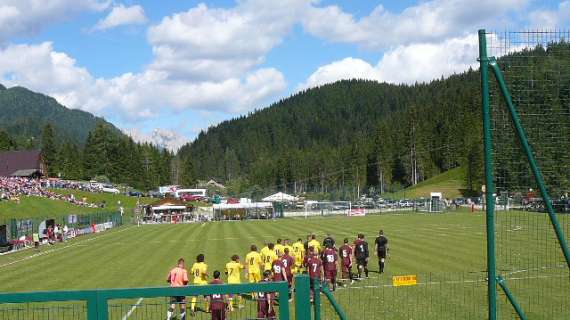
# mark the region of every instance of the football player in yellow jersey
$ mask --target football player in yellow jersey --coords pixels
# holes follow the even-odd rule
[[[240,263],[239,255],[233,255],[230,262],[227,263],[225,267],[225,272],[228,278],[228,284],[241,284],[241,272],[244,268],[243,264]],[[233,311],[233,295],[230,295],[229,307],[230,311]],[[238,308],[242,308],[242,297],[238,293]]]
[[[275,253],[277,256],[285,254],[284,253],[284,246],[282,244],[282,239],[277,239],[275,246]]]
[[[248,279],[250,283],[256,283],[261,281],[261,269],[264,264],[263,263],[262,256],[257,252],[257,248],[255,245],[251,245],[250,249],[251,251],[247,254],[245,259],[246,265],[246,272],[248,275]]]
[[[315,234],[313,234],[311,235],[311,239],[308,243],[308,247],[314,247],[314,252],[317,254],[319,254],[321,250],[321,246],[320,242],[316,240],[316,238]]]
[[[269,242],[265,241],[265,245],[260,251],[260,253],[262,257],[267,254],[270,249],[269,248]]]
[[[275,248],[273,243],[269,243],[268,247],[269,249],[266,254],[262,254],[261,258],[263,259],[264,265],[264,271],[268,271],[267,270],[271,271],[272,269],[272,265],[273,261],[277,260],[278,258],[277,254],[275,252]]]
[[[293,249],[289,239],[284,239],[283,243],[284,249],[286,248],[289,249],[289,252],[292,256],[293,252]],[[283,250],[283,254],[284,252],[285,250]]]
[[[204,254],[199,254],[196,258],[196,263],[194,263],[191,269],[191,273],[194,278],[192,283],[195,285],[208,285],[207,276],[207,264],[205,264],[205,258]],[[195,310],[197,299],[197,297],[192,297],[191,302],[191,308],[192,314],[195,314]],[[206,304],[206,310],[210,309]]]
[[[305,250],[303,242],[301,238],[299,238],[298,241],[293,244],[293,248],[292,252],[295,259],[295,267],[294,272],[298,274],[302,273],[303,271],[303,263],[305,255]]]

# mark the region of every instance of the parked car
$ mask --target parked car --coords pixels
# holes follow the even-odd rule
[[[102,189],[101,189],[103,192],[115,194],[119,194],[121,192],[118,189],[110,185],[104,185]]]
[[[128,192],[128,195],[134,197],[142,197],[143,195],[143,193],[139,191],[133,190],[132,190]]]

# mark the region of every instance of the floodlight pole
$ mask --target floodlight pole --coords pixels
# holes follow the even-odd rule
[[[485,175],[486,230],[487,236],[487,251],[488,305],[488,320],[496,320],[497,316],[497,297],[496,286],[497,282],[496,271],[495,244],[494,209],[494,196],[493,165],[492,144],[490,110],[489,81],[489,60],[487,55],[486,34],[485,29],[478,30],[479,42],[479,55],[482,98],[483,135],[484,145]]]

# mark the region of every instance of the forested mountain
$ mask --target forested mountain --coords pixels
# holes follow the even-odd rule
[[[240,191],[246,191],[249,187],[278,189],[292,192],[311,192],[342,193],[338,196],[349,196],[359,188],[372,187],[379,191],[394,191],[460,165],[468,167],[469,183],[473,188],[480,184],[481,142],[479,76],[477,72],[470,70],[464,73],[426,84],[406,85],[394,85],[362,80],[342,81],[298,93],[267,108],[237,119],[226,121],[200,134],[195,141],[179,150],[183,165],[198,178],[216,177],[227,181],[238,180]]]
[[[182,148],[179,153],[182,172],[185,180],[202,179],[214,177],[226,182],[235,193],[247,195],[258,190],[281,190],[289,192],[321,192],[333,198],[354,198],[358,192],[372,189],[383,192],[401,189],[455,167],[463,166],[466,172],[465,182],[468,190],[476,192],[483,182],[481,110],[479,71],[469,70],[464,73],[433,81],[427,84],[395,85],[362,80],[341,81],[300,92],[269,107],[239,118],[223,122],[199,134],[196,140]],[[519,73],[515,79],[524,79],[524,72],[547,73],[546,65],[569,65],[570,55],[552,54],[554,44],[545,49],[541,47],[512,54],[523,58],[527,68],[514,70]],[[569,103],[568,90],[553,92],[545,91],[545,95],[558,97],[552,103]],[[534,55],[542,58],[524,59]],[[510,175],[517,178],[512,167]],[[559,45],[568,48],[568,44]]]
[[[22,87],[14,87],[7,89],[0,84],[0,127],[11,135],[16,140],[22,144],[40,145],[41,130],[46,124],[51,123],[56,131],[58,140],[65,140],[77,144],[82,145],[86,142],[89,132],[95,129],[99,122],[117,134],[120,134],[120,130],[108,122],[87,112],[79,110],[69,109],[59,104],[54,98],[38,93],[34,92]]]
[[[81,179],[88,180],[96,177],[116,183],[124,183],[139,189],[148,190],[164,184],[169,184],[171,180],[171,166],[173,153],[153,145],[136,143],[110,123],[87,112],[69,109],[61,105],[53,98],[19,87],[7,89],[0,85],[0,151],[31,149],[41,149],[43,156],[48,168],[48,175],[52,177],[61,177],[67,179]]]

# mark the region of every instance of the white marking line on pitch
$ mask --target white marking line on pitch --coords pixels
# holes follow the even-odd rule
[[[476,280],[470,280],[440,281],[422,282],[418,282],[417,285],[424,285],[447,284],[470,283],[485,283],[488,281],[481,279]],[[365,289],[387,287],[394,287],[394,284],[385,284],[383,285],[370,285],[356,286],[342,287],[338,287],[337,290],[356,289]],[[514,277],[508,278],[505,280],[520,280],[537,279],[560,278],[564,278],[568,275],[562,275],[560,276],[543,276],[521,277]]]
[[[140,305],[144,298],[141,297],[136,303],[136,304],[132,306],[130,310],[129,310],[127,314],[125,314],[122,318],[122,320],[126,320],[131,316],[138,306],[140,306]]]
[[[132,226],[116,232],[107,233],[84,240],[78,242],[64,247],[52,249],[31,255],[18,260],[13,261],[0,265],[0,269],[9,266],[13,265],[17,263],[29,260],[33,258],[49,254],[50,253],[57,252],[66,249],[81,246],[85,246],[84,243],[87,242],[96,240],[101,238],[106,235],[119,233],[130,229]]]

